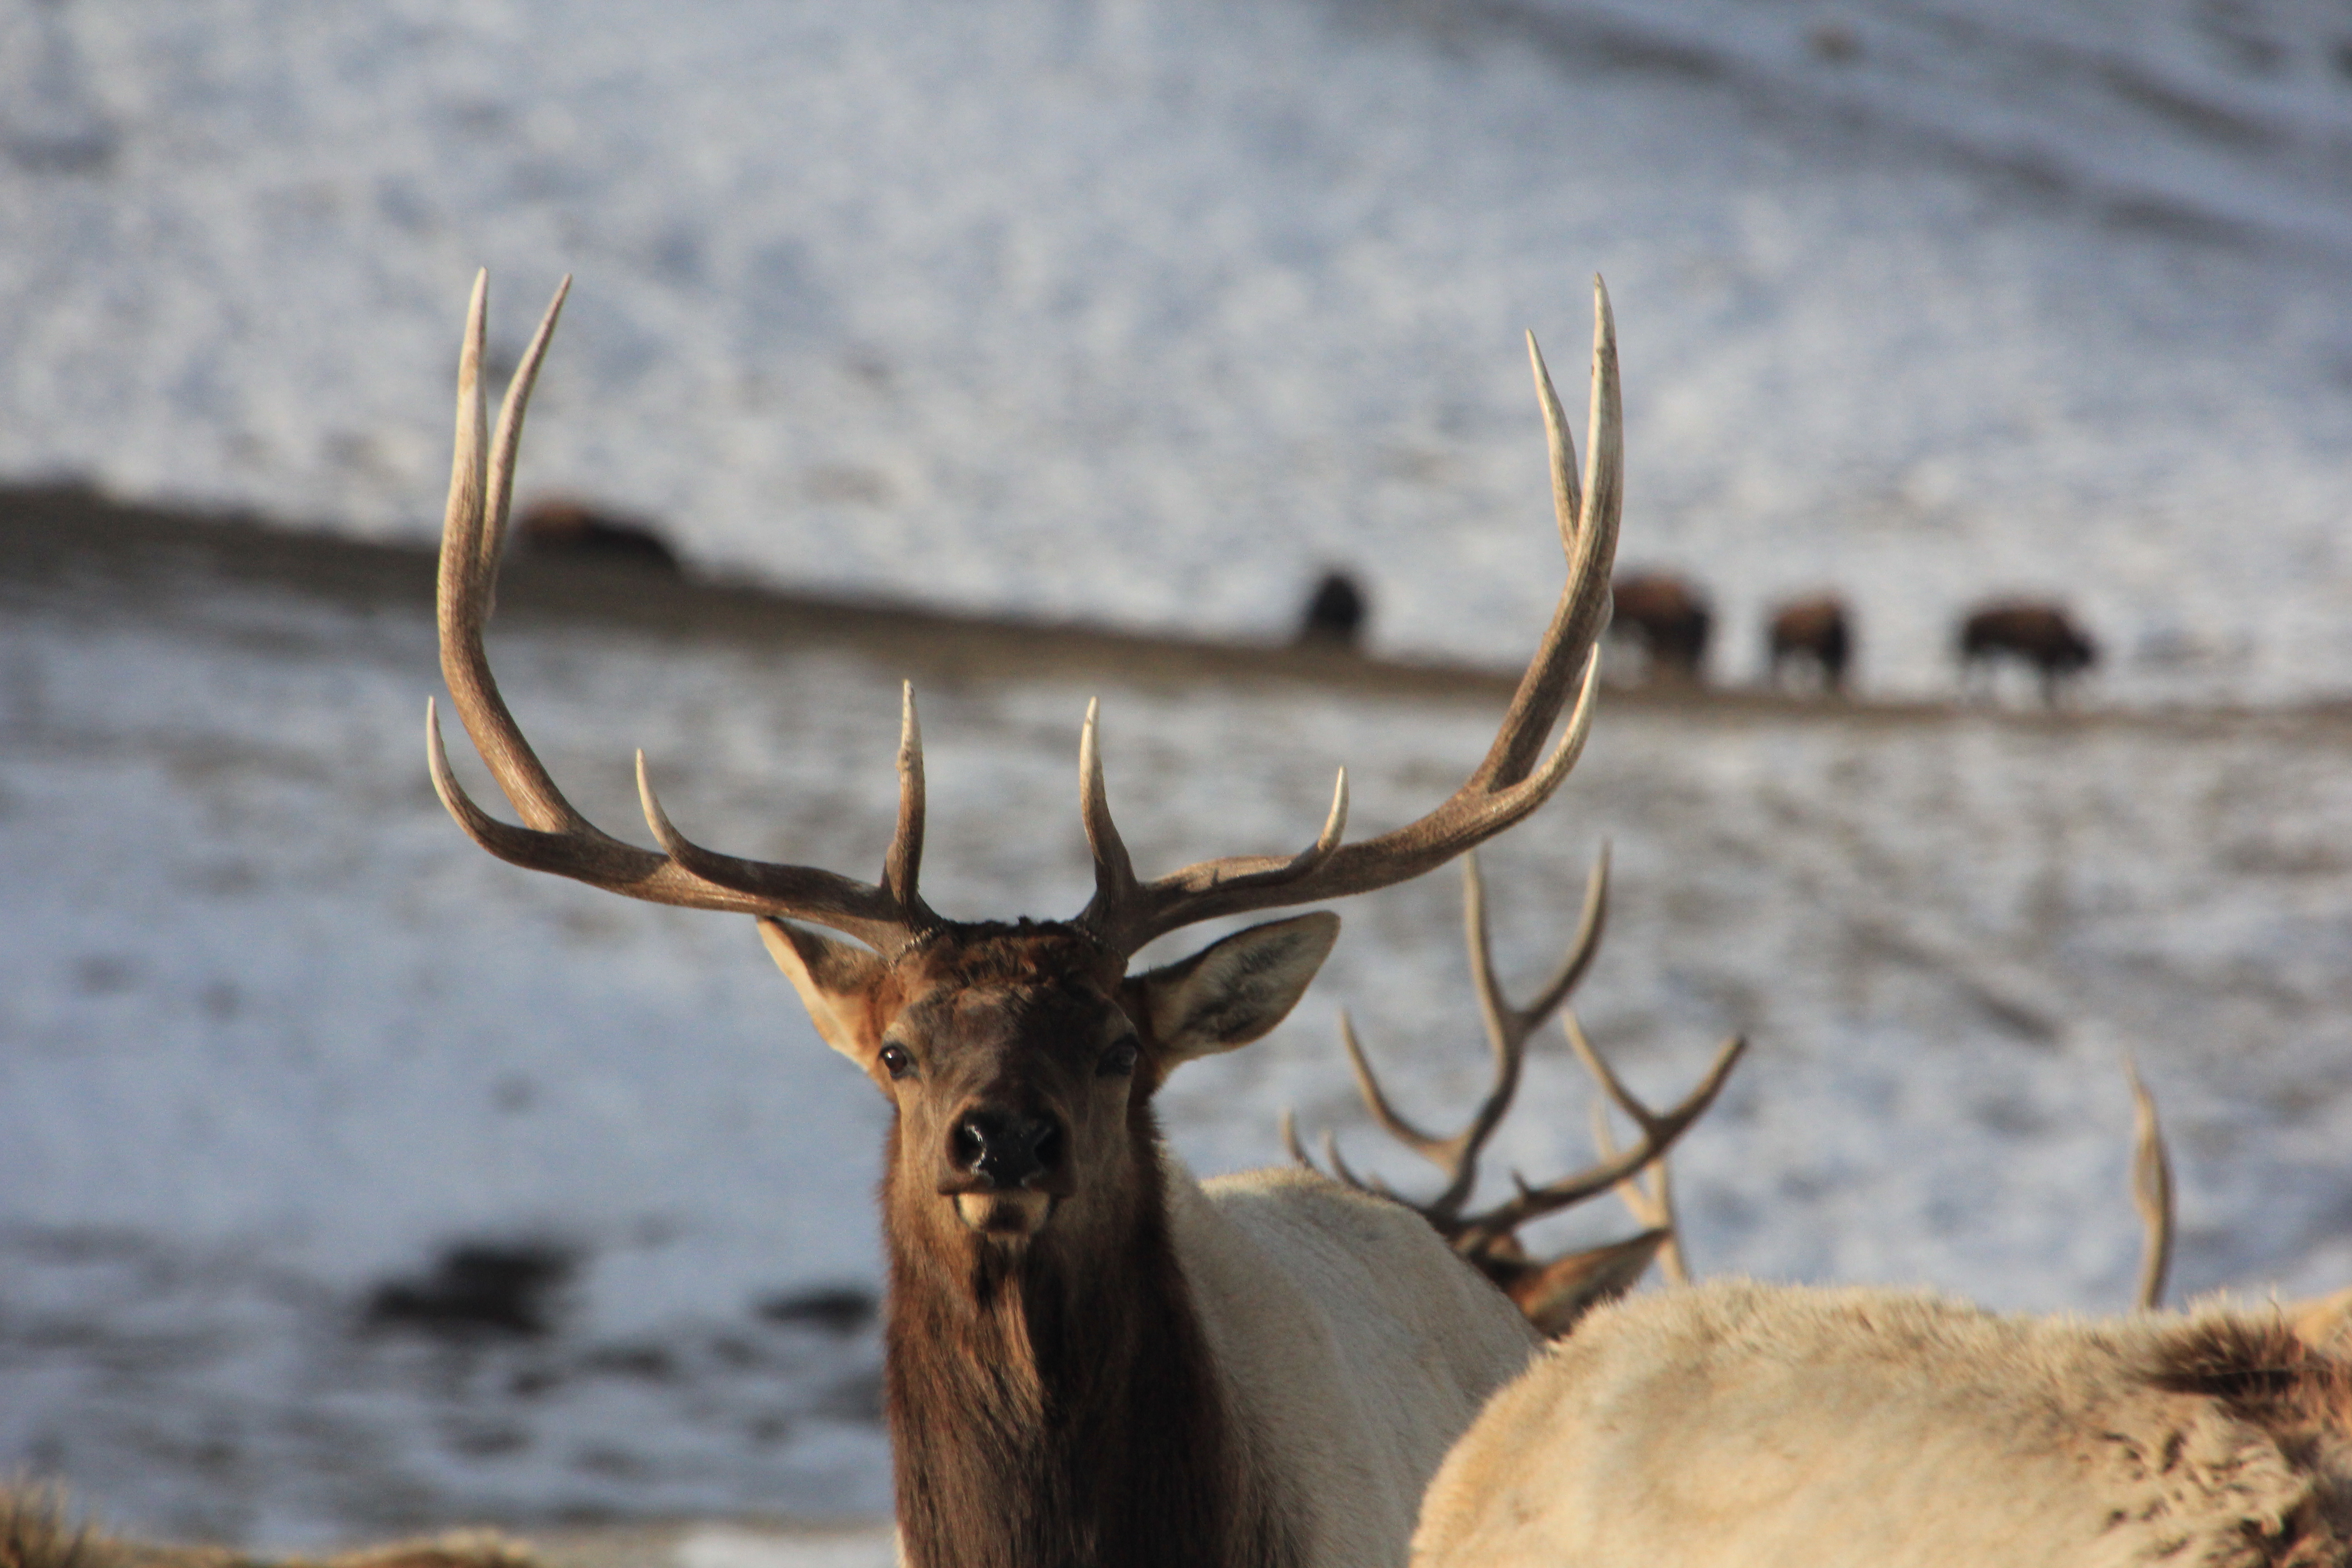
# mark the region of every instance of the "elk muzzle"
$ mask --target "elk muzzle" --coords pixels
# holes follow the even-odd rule
[[[947,1173],[939,1190],[954,1197],[959,1216],[975,1231],[1024,1237],[1043,1227],[1057,1197],[1068,1195],[1066,1133],[1059,1118],[983,1105],[971,1108],[955,1118],[947,1137]]]

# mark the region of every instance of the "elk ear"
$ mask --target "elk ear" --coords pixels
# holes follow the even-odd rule
[[[864,1038],[865,1001],[885,967],[878,956],[865,949],[832,940],[768,917],[756,921],[761,940],[783,973],[792,980],[822,1038],[864,1069],[867,1064],[869,1042]]]
[[[1146,973],[1129,984],[1139,997],[1164,1069],[1182,1061],[1242,1047],[1267,1034],[1291,1011],[1330,952],[1339,930],[1339,917],[1323,910],[1242,930],[1179,963]]]

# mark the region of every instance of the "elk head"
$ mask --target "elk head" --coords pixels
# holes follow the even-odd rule
[[[800,993],[824,1038],[873,1078],[897,1109],[888,1183],[894,1224],[1020,1245],[1052,1224],[1107,1237],[1129,1229],[1152,1179],[1139,1165],[1156,1157],[1148,1108],[1153,1092],[1179,1062],[1247,1044],[1280,1023],[1305,989],[1338,936],[1338,918],[1320,911],[1239,931],[1182,963],[1129,977],[1124,957],[1075,925],[1027,923],[943,927],[889,958],[771,918],[760,921],[761,936]]]
[[[457,449],[440,560],[438,606],[442,669],[466,730],[523,824],[499,822],[468,798],[452,773],[430,703],[427,733],[432,775],[443,803],[474,841],[499,858],[643,900],[750,914],[826,1041],[869,1075],[898,1110],[887,1183],[894,1237],[908,1226],[943,1247],[1019,1248],[1050,1234],[1112,1231],[1152,1190],[1157,1152],[1148,1102],[1182,1060],[1246,1044],[1272,1028],[1296,1002],[1337,937],[1337,917],[1311,913],[1243,931],[1176,964],[1129,976],[1128,957],[1157,936],[1199,921],[1364,892],[1419,876],[1522,819],[1549,797],[1579,756],[1591,716],[1622,497],[1622,443],[1612,321],[1597,279],[1590,461],[1580,485],[1559,401],[1531,336],[1528,346],[1549,441],[1555,510],[1571,571],[1555,612],[1485,761],[1452,796],[1415,823],[1348,843],[1345,772],[1320,835],[1297,855],[1217,858],[1145,881],[1135,871],[1108,810],[1093,708],[1080,734],[1080,803],[1097,876],[1092,900],[1067,921],[963,922],[940,917],[918,890],[926,805],[921,745],[911,687],[903,700],[898,826],[876,884],[809,867],[739,859],[689,841],[663,812],[641,752],[636,779],[654,851],[612,837],[587,822],[558,791],[501,699],[483,649],[527,403],[570,283],[559,289],[514,374],[493,435],[479,384],[488,286],[477,279],[459,368]],[[1574,695],[1558,746],[1542,748]]]

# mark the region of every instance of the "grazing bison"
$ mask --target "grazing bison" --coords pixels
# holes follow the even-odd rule
[[[679,560],[649,522],[604,512],[568,499],[539,501],[523,511],[516,528],[522,546],[530,555],[596,561],[634,567],[672,576],[680,574]]]
[[[1350,574],[1337,570],[1326,572],[1308,598],[1296,638],[1297,645],[1354,651],[1360,648],[1369,607],[1365,594]]]
[[[1829,694],[1842,694],[1854,641],[1844,601],[1834,595],[1825,595],[1786,603],[1774,611],[1767,628],[1769,682],[1777,689],[1780,684],[1784,664],[1809,659],[1819,670],[1822,689]]]
[[[1682,578],[1660,574],[1620,575],[1613,583],[1614,612],[1612,635],[1638,643],[1645,651],[1650,679],[1698,682],[1712,624],[1712,611],[1705,596]]]
[[[1958,639],[1958,651],[1965,678],[1994,659],[2006,657],[2030,664],[2038,671],[2044,703],[2055,706],[2062,683],[2096,662],[2095,643],[2055,604],[2014,599],[1986,604],[1970,612],[1962,622]]]

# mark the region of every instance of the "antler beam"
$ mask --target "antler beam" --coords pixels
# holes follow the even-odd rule
[[[664,852],[655,853],[613,837],[593,826],[563,796],[521,732],[498,688],[483,646],[511,502],[514,470],[527,405],[572,281],[560,284],[508,387],[493,437],[488,429],[480,375],[486,333],[488,279],[485,271],[476,280],[459,364],[456,447],[439,563],[437,605],[442,669],[461,720],[476,748],[525,826],[500,823],[468,798],[449,763],[432,699],[427,709],[428,758],[436,792],[458,825],[484,849],[513,864],[565,876],[646,901],[807,921],[834,928],[887,952],[940,922],[916,890],[923,836],[924,792],[920,741],[911,686],[903,694],[899,817],[880,886],[866,884],[820,868],[741,859],[698,847],[677,832],[654,794],[642,752],[637,758],[638,786],[647,824]]]
[[[1347,790],[1343,773],[1330,816],[1316,843],[1295,857],[1230,857],[1200,862],[1147,883],[1139,880],[1108,809],[1092,710],[1082,742],[1082,805],[1096,866],[1097,891],[1077,921],[1118,951],[1132,952],[1160,934],[1205,919],[1362,893],[1418,877],[1520,821],[1548,800],[1575,763],[1586,739],[1599,681],[1594,646],[1611,616],[1610,582],[1622,500],[1622,425],[1612,315],[1604,284],[1597,278],[1587,468],[1580,487],[1564,414],[1535,338],[1528,334],[1530,362],[1546,426],[1557,521],[1570,562],[1570,574],[1543,640],[1524,674],[1485,761],[1450,798],[1419,820],[1360,843],[1343,844]],[[1549,758],[1537,761],[1573,689],[1575,700],[1564,733]]]
[[[465,832],[499,858],[652,901],[806,921],[845,931],[887,952],[943,924],[917,889],[924,830],[923,766],[911,689],[907,692],[898,761],[900,800],[897,828],[877,885],[814,868],[743,859],[698,847],[677,830],[657,801],[644,758],[637,759],[641,804],[659,852],[629,844],[597,829],[563,795],[525,738],[498,689],[482,642],[493,605],[525,412],[571,282],[560,286],[509,385],[493,434],[479,383],[487,319],[487,274],[476,281],[459,368],[456,448],[440,562],[437,605],[444,674],[467,731],[522,825],[503,824],[476,805],[458,784],[439,736],[436,705],[428,702],[428,753],[436,791]],[[1108,810],[1093,709],[1081,741],[1081,805],[1097,871],[1097,891],[1076,922],[1115,951],[1130,953],[1161,933],[1204,919],[1360,893],[1416,877],[1519,821],[1547,800],[1577,761],[1589,731],[1599,679],[1594,646],[1610,616],[1610,579],[1622,507],[1622,433],[1613,322],[1605,289],[1597,278],[1588,461],[1580,484],[1558,395],[1531,333],[1529,353],[1547,431],[1556,515],[1570,568],[1559,602],[1483,763],[1448,800],[1417,821],[1358,844],[1343,843],[1349,803],[1343,771],[1322,833],[1295,857],[1232,857],[1201,862],[1148,883],[1138,878]],[[1574,690],[1574,706],[1549,757],[1541,751]]]

